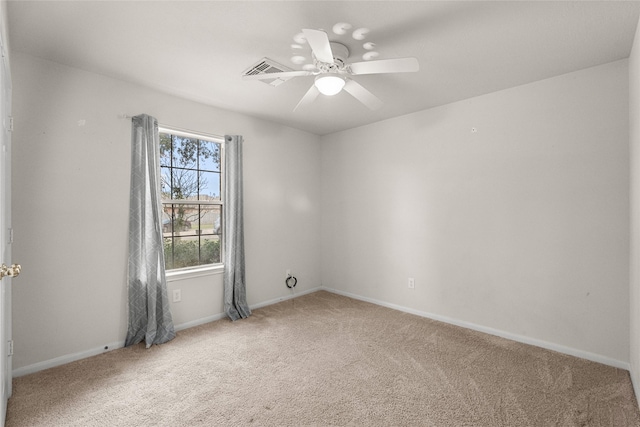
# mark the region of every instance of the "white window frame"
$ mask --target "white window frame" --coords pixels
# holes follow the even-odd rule
[[[195,204],[210,205],[219,205],[221,210],[221,219],[224,204],[225,180],[224,176],[225,166],[224,162],[225,156],[225,148],[224,137],[200,132],[189,131],[171,126],[159,125],[158,128],[159,133],[162,133],[191,138],[201,139],[214,142],[220,144],[220,201],[197,201]],[[220,263],[202,265],[175,269],[165,270],[166,281],[172,281],[194,277],[207,276],[214,274],[222,274],[224,270],[224,241],[226,233],[221,223],[220,246]],[[182,203],[189,204],[194,204],[195,201],[176,201],[172,200],[171,204],[178,204]],[[161,199],[161,203],[164,205],[166,199]]]

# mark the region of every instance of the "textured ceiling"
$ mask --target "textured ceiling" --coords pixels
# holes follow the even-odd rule
[[[207,104],[284,124],[321,135],[370,123],[628,57],[638,21],[640,2],[542,1],[523,2],[339,1],[140,1],[8,1],[9,43],[13,50],[142,85]],[[291,62],[293,37],[304,28],[328,30],[331,40],[341,40],[354,53],[348,62],[361,61],[362,43],[349,36],[336,36],[330,29],[338,22],[348,22],[355,28],[366,27],[371,30],[365,41],[375,42],[380,59],[412,56],[418,58],[421,67],[418,73],[357,76],[356,80],[384,101],[384,106],[375,112],[369,110],[345,92],[332,97],[321,96],[313,103],[294,112],[294,107],[312,84],[314,77],[299,77],[274,87],[258,81],[241,80],[242,72],[262,58],[266,57],[294,69],[301,69]]]

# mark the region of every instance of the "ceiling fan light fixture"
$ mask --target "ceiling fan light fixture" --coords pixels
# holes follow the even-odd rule
[[[346,83],[345,79],[340,76],[333,74],[325,74],[316,77],[314,84],[321,94],[331,96],[335,95],[340,92]]]

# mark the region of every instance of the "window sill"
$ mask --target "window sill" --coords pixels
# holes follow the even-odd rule
[[[166,278],[167,282],[175,281],[193,278],[198,277],[209,276],[222,274],[224,271],[224,267],[223,263],[218,265],[195,268],[173,271],[166,272]]]

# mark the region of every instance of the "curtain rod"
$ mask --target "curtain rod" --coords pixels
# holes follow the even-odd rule
[[[158,127],[163,129],[170,130],[186,134],[190,134],[190,136],[195,136],[195,137],[199,136],[206,137],[214,139],[218,139],[224,142],[224,136],[212,134],[207,133],[199,131],[195,131],[178,127],[173,126],[164,124],[158,122]],[[131,119],[135,116],[128,115],[123,113],[118,115],[118,118],[123,119]]]

